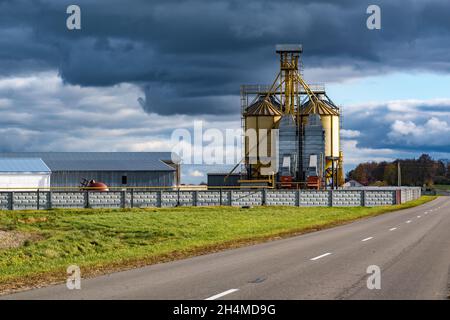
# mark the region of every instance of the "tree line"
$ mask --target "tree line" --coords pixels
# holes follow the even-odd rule
[[[442,161],[433,160],[428,154],[423,154],[417,159],[399,159],[392,162],[368,162],[359,164],[355,169],[350,171],[347,175],[348,180],[355,180],[364,185],[393,186],[397,185],[398,173],[398,164],[400,164],[400,173],[402,185],[411,186],[419,186],[439,184],[450,184],[450,163],[446,164]]]

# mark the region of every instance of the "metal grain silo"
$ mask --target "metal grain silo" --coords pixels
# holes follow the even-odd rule
[[[309,100],[303,104],[300,111],[300,115],[302,126],[306,126],[308,122],[308,119],[311,114],[315,114],[319,115],[323,127],[325,144],[324,154],[325,168],[325,174],[328,181],[334,176],[336,178],[336,171],[340,154],[340,115],[339,108],[333,104],[329,98],[324,94],[318,94],[319,103],[313,103]]]
[[[263,176],[261,173],[261,168],[270,167],[270,159],[272,156],[272,144],[271,133],[272,129],[276,128],[280,119],[282,114],[279,110],[279,105],[273,96],[259,96],[256,101],[247,108],[244,114],[245,128],[246,137],[245,138],[245,162],[249,175],[253,178],[257,178]],[[259,156],[262,154],[266,154],[268,156]]]
[[[297,130],[297,125],[294,116],[290,114],[284,114],[281,119],[278,126],[279,130],[279,137],[278,141],[279,145],[279,167],[278,171],[281,176],[287,176],[296,177],[298,167],[297,163],[298,159],[298,148],[299,146]]]
[[[305,174],[305,178],[312,175],[322,177],[324,166],[323,160],[324,156],[325,145],[324,132],[323,126],[319,114],[310,114],[307,118],[307,122],[304,127],[303,134],[302,147],[303,145],[302,154],[302,163],[304,170]],[[311,156],[315,156],[317,161],[315,166],[311,165]]]

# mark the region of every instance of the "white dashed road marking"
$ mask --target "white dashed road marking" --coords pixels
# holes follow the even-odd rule
[[[332,254],[328,252],[328,253],[323,254],[319,256],[312,258],[309,260],[314,261],[320,259],[329,255],[330,255]]]
[[[232,289],[228,290],[218,294],[205,299],[206,300],[215,300],[226,295],[233,293],[239,290],[240,289]]]
[[[389,229],[389,231],[393,231],[397,229],[396,227]]]
[[[373,237],[369,237],[367,238],[366,238],[360,241],[364,242],[372,239],[373,239]]]

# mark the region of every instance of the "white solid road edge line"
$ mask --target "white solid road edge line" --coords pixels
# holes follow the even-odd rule
[[[231,289],[226,291],[225,291],[221,293],[215,295],[205,299],[206,300],[215,300],[226,295],[233,293],[239,290],[240,289]]]
[[[331,255],[331,253],[327,252],[329,253],[326,253],[316,257],[309,259],[312,261],[314,261],[329,255]]]
[[[397,229],[396,227],[389,229],[389,231],[393,231]]]
[[[360,241],[364,242],[372,239],[373,239],[373,237],[369,237],[367,238],[366,238]]]

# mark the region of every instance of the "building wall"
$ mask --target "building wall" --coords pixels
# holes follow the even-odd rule
[[[326,191],[308,190],[211,190],[193,191],[161,190],[135,190],[100,192],[71,191],[11,192],[0,192],[0,210],[13,210],[63,208],[114,208],[147,207],[203,206],[258,206],[262,205],[271,206],[298,206],[302,207],[325,206],[378,206],[399,204],[419,198],[421,194],[421,188],[395,188],[385,189],[356,190],[330,190]]]
[[[25,191],[28,187],[30,191],[39,188],[46,188],[50,187],[50,173],[41,173],[43,174],[35,173],[0,173],[0,190],[21,190]]]
[[[125,186],[130,187],[146,187],[150,186],[167,187],[176,185],[176,178],[177,174],[176,171],[169,171],[165,172],[159,171],[136,171],[132,172],[120,171],[57,171],[52,172],[51,181],[51,187],[78,187],[83,179],[100,181],[111,187],[121,187]],[[122,184],[122,176],[127,176],[127,185]]]

